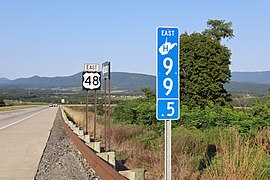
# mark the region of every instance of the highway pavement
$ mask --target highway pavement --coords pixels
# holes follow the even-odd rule
[[[43,106],[44,107],[33,108],[21,110],[9,111],[4,112],[0,112],[0,180],[5,179],[19,179],[23,180],[34,179],[41,158],[49,136],[53,123],[55,119],[58,108],[56,107],[51,107],[51,108]]]

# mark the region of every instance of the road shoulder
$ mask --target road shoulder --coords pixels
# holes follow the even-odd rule
[[[37,173],[35,179],[76,179],[86,180],[91,179],[99,179],[95,174],[90,168],[88,164],[83,160],[82,156],[78,154],[78,150],[76,148],[71,142],[65,132],[60,123],[61,121],[61,115],[60,111],[58,111],[50,136],[45,149],[39,165]]]

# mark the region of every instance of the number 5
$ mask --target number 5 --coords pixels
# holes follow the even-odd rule
[[[175,110],[173,106],[171,105],[174,105],[174,102],[168,102],[167,105],[167,110],[172,112],[170,113],[168,113],[167,116],[171,116],[174,115]]]

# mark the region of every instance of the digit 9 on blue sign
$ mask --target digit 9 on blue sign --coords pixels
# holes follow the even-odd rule
[[[156,94],[157,98],[157,110],[156,115],[158,120],[177,120],[179,117],[179,57],[179,41],[178,43],[179,35],[179,29],[175,27],[158,27],[157,30],[157,82],[156,80],[157,92]]]

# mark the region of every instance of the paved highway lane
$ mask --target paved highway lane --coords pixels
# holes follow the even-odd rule
[[[48,109],[49,108],[42,106],[44,107],[38,107],[34,108],[24,109],[8,111],[0,112],[0,130],[25,120],[30,117],[36,114],[37,113],[39,113],[44,110]]]
[[[34,179],[38,166],[49,136],[51,128],[55,119],[58,108],[39,107],[37,108],[5,112],[0,112],[0,179]]]

